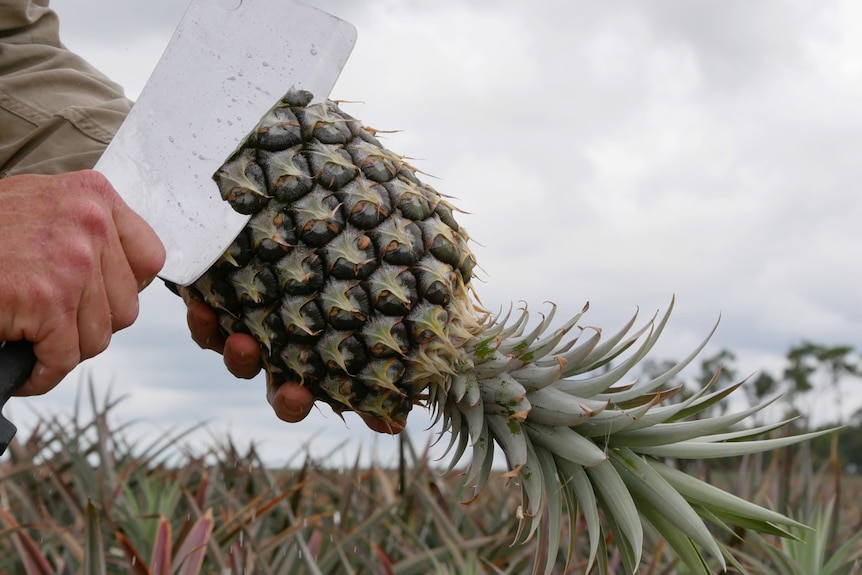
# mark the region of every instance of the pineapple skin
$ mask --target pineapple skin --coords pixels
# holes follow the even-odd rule
[[[274,380],[299,382],[338,413],[349,409],[386,421],[403,421],[428,385],[445,384],[476,321],[470,312],[469,286],[475,264],[466,232],[453,218],[454,207],[432,188],[419,180],[404,158],[386,149],[371,130],[330,102],[312,104],[310,92],[291,89],[263,118],[213,176],[223,198],[238,212],[253,217],[222,257],[188,289],[193,296],[215,309],[224,334],[249,333],[260,342],[263,364]]]

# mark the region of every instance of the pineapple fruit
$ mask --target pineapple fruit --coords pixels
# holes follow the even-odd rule
[[[330,102],[312,104],[312,94],[292,88],[260,121],[214,176],[222,196],[236,211],[252,216],[248,226],[210,270],[189,288],[192,295],[216,309],[224,333],[247,332],[259,341],[265,368],[276,381],[298,381],[338,413],[351,410],[390,422],[403,421],[416,403],[430,408],[451,437],[452,467],[469,448],[472,456],[464,480],[478,492],[490,477],[496,444],[505,455],[509,478],[522,489],[517,542],[539,536],[544,557],[536,557],[535,573],[552,572],[566,515],[573,535],[576,515],[582,513],[588,528],[591,553],[587,565],[602,564],[607,534],[612,535],[628,572],[636,572],[641,556],[644,520],[652,524],[694,572],[710,572],[706,557],[723,568],[734,559],[705,523],[730,531],[734,525],[781,535],[796,522],[692,478],[667,463],[668,458],[727,457],[771,449],[808,438],[757,439],[780,424],[750,429],[736,426],[764,405],[735,414],[703,418],[704,412],[739,386],[714,391],[710,386],[682,402],[664,402],[678,390],[664,387],[707,343],[666,373],[646,383],[618,382],[646,355],[665,327],[671,310],[632,333],[635,318],[608,339],[596,328],[578,326],[582,313],[551,332],[554,309],[534,327],[528,328],[528,312],[495,316],[483,309],[471,288],[475,260],[451,203],[420,179],[403,157],[386,149],[371,130]]]

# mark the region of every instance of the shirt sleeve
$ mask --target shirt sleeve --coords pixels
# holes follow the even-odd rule
[[[125,97],[122,89],[83,59],[67,49],[60,41],[58,16],[48,6],[48,0],[1,0],[0,5],[0,174],[35,173],[51,174],[92,168],[131,108],[132,102]]]

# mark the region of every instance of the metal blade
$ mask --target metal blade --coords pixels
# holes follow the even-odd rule
[[[212,176],[264,113],[293,85],[312,92],[317,100],[326,100],[357,39],[354,26],[296,0],[242,0],[236,9],[225,8],[226,0],[193,0],[169,44],[133,108],[95,168],[109,179],[123,199],[153,227],[167,249],[167,261],[159,276],[180,285],[188,285],[205,272],[237,236],[250,218],[234,212],[221,198]]]

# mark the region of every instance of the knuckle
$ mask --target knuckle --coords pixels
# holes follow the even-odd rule
[[[153,241],[150,246],[147,256],[140,265],[140,273],[145,279],[148,284],[162,269],[166,261],[166,251],[164,246],[155,234],[153,234]]]
[[[37,366],[33,374],[36,379],[42,381],[44,386],[48,382],[55,384],[73,370],[83,359],[81,353],[79,343],[75,337],[66,337],[59,329],[33,349],[42,364]]]
[[[110,331],[101,331],[98,336],[93,336],[89,338],[81,343],[80,356],[82,360],[92,358],[106,350],[110,342],[111,338]]]
[[[80,236],[75,236],[67,239],[65,243],[63,258],[66,267],[71,275],[66,276],[68,280],[75,281],[75,278],[84,278],[89,276],[101,267],[101,263],[100,258],[93,244],[88,238]],[[86,280],[79,280],[75,283],[82,283]]]
[[[86,169],[74,173],[74,177],[79,178],[79,183],[83,189],[90,190],[108,200],[113,201],[118,197],[113,187],[107,178],[101,173],[92,169]]]
[[[79,202],[74,206],[76,220],[81,229],[89,236],[102,240],[110,236],[114,228],[113,221],[111,214],[104,202],[97,198],[89,198],[88,200]]]
[[[112,333],[111,326],[107,317],[91,319],[87,324],[82,324],[78,325],[79,335],[79,354],[81,359],[87,359],[95,356],[106,350],[110,342]]]
[[[119,306],[111,312],[111,321],[112,327],[115,332],[130,326],[137,320],[139,313],[139,301],[137,297],[133,297],[127,304]]]

